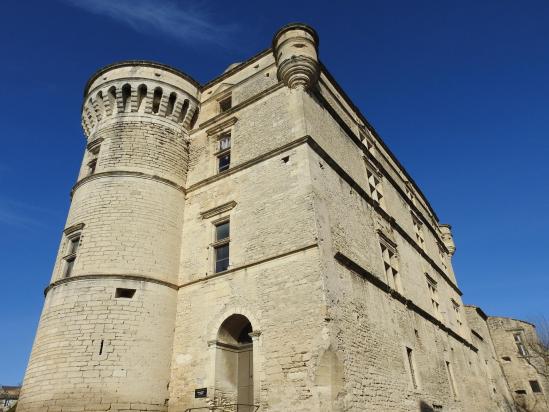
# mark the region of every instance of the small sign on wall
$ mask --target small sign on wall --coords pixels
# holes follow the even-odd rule
[[[207,396],[207,388],[197,388],[199,389],[195,389],[195,398],[206,398]]]

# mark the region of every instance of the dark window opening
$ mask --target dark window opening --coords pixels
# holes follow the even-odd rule
[[[184,101],[179,114],[178,121],[179,123],[183,123],[183,122],[188,111],[189,105],[189,100],[186,100]]]
[[[104,340],[101,340],[100,345],[99,351],[99,355],[102,355],[103,351],[104,344]]]
[[[288,156],[286,156],[282,158],[282,162],[284,163],[288,163],[290,157]]]
[[[129,84],[125,84],[122,88],[122,93],[123,111],[126,112],[130,111],[131,86]]]
[[[91,175],[93,175],[95,172],[97,163],[97,159],[94,159],[88,163],[88,176]]]
[[[140,110],[144,99],[146,98],[147,94],[147,87],[145,84],[141,84],[138,88],[137,104],[137,108],[138,112]]]
[[[515,390],[515,393],[521,395],[525,395],[527,393],[526,390],[521,389],[519,390]]]
[[[75,260],[75,256],[70,256],[72,257],[66,258],[65,262],[65,266],[64,277],[70,277],[72,273],[74,265]]]
[[[166,112],[166,116],[170,116],[173,112],[173,110],[175,105],[177,94],[172,92],[169,97]]]
[[[216,245],[214,248],[215,273],[222,272],[227,270],[229,266],[229,253],[230,225],[229,221],[228,221],[215,225],[215,239]]]
[[[542,392],[541,387],[538,381],[536,380],[532,380],[530,381],[529,381],[531,388],[534,393],[540,393]]]
[[[417,381],[416,379],[414,367],[412,353],[412,349],[407,347],[406,348],[407,355],[408,365],[409,363],[410,374],[414,390],[415,389],[417,389]]]
[[[222,172],[230,168],[230,153],[227,153],[219,156],[218,157],[218,172]]]
[[[154,89],[153,97],[152,110],[152,112],[155,113],[155,114],[159,112],[160,104],[162,96],[163,93],[162,88],[158,87]]]
[[[116,113],[117,109],[116,96],[116,90],[115,86],[112,86],[108,91],[108,99],[109,101],[111,114],[112,114]]]
[[[505,357],[502,357],[502,361],[503,360],[507,362],[511,362],[511,358],[507,356],[503,356]]]
[[[219,101],[220,112],[222,113],[228,111],[232,106],[232,97],[230,96],[227,97]]]
[[[115,297],[116,298],[125,298],[129,299],[133,298],[134,295],[136,291],[136,289],[118,288],[116,288]]]

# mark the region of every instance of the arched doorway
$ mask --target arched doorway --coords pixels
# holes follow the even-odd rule
[[[225,403],[240,404],[236,410],[240,412],[252,412],[255,408],[244,406],[254,404],[253,365],[253,344],[251,334],[253,330],[250,321],[244,316],[237,313],[227,318],[220,327],[217,335],[215,355],[215,388],[216,396]]]

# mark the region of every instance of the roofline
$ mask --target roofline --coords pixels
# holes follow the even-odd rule
[[[475,309],[478,314],[486,321],[488,318],[488,317],[484,311],[479,307],[478,306],[465,304],[465,305],[463,306],[468,307]]]
[[[229,77],[246,66],[273,52],[271,47],[265,49],[254,55],[248,59],[240,63],[229,70],[214,78],[210,80],[200,87],[201,91],[209,87],[217,82]]]
[[[305,23],[299,22],[293,22],[285,25],[280,28],[275,34],[272,41],[272,47],[274,51],[278,38],[283,34],[288,31],[298,29],[296,30],[301,30],[306,31],[313,36],[315,43],[315,48],[318,49],[319,43],[319,38],[318,34],[314,28],[309,25]]]
[[[173,67],[160,63],[152,61],[144,60],[126,60],[124,61],[116,62],[103,67],[92,74],[92,75],[86,83],[84,90],[84,97],[86,97],[88,93],[90,87],[93,82],[100,76],[110,70],[122,67],[135,66],[140,66],[156,68],[164,70],[172,73],[179,76],[188,81],[200,90],[202,89],[200,83],[185,73]]]
[[[518,322],[527,324],[533,327],[534,328],[536,328],[536,325],[530,322],[519,319],[509,317],[499,316],[488,316],[488,318],[499,319],[504,319],[516,321]]]
[[[429,210],[440,225],[440,221],[436,213],[432,207],[429,201],[414,180],[408,173],[404,167],[385,143],[379,134],[345,92],[328,70],[324,64],[321,61],[319,62],[321,70],[327,77],[344,99],[350,106],[369,129],[374,134],[388,154],[398,167],[424,200]]]

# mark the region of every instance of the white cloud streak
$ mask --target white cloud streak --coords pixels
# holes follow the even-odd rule
[[[236,31],[236,24],[217,24],[205,10],[197,8],[197,1],[190,6],[188,2],[168,0],[61,0],[66,3],[89,12],[99,15],[103,15],[122,23],[141,33],[155,35],[159,33],[170,36],[188,44],[203,43],[211,43],[224,47],[228,46],[228,36]]]

